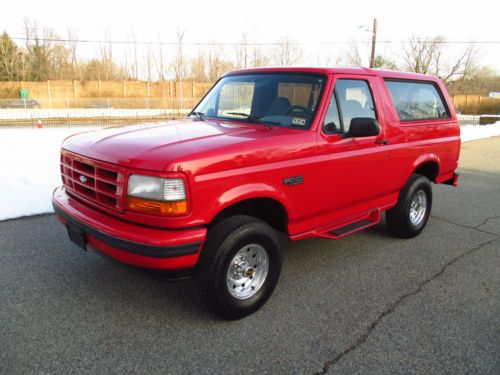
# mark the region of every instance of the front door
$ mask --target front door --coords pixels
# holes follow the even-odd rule
[[[389,172],[388,167],[388,160],[389,154],[385,146],[385,123],[379,96],[376,90],[375,77],[369,76],[363,76],[335,75],[334,80],[334,88],[321,130],[318,134],[318,153],[319,161],[317,166],[319,174],[317,199],[318,213],[315,219],[315,226],[325,225],[341,219],[355,216],[383,206],[389,203],[391,199],[388,195],[389,188],[385,182]],[[381,132],[378,136],[360,137],[351,137],[347,136],[352,118],[365,117],[377,119],[381,126]]]

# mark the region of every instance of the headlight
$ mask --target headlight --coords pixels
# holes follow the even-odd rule
[[[165,214],[182,214],[187,212],[186,190],[184,180],[180,178],[161,178],[134,174],[129,177],[128,183],[127,200],[127,207],[131,209],[150,213]]]

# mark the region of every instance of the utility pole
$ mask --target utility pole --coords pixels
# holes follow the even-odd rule
[[[375,55],[376,39],[377,33],[377,20],[375,17],[373,21],[372,36],[371,52],[370,63],[370,68],[372,68],[374,67]]]

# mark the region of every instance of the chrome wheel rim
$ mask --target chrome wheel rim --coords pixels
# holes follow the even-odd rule
[[[231,261],[227,273],[227,289],[232,296],[238,299],[246,299],[251,297],[257,293],[261,288],[265,281],[269,270],[269,258],[266,250],[261,245],[255,244],[251,244],[245,246],[239,250]]]
[[[427,195],[423,190],[419,190],[413,197],[410,204],[409,215],[410,222],[415,226],[418,226],[423,220],[425,216],[427,208]]]

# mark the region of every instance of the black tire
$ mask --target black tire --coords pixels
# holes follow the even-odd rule
[[[227,218],[215,224],[209,231],[198,262],[193,275],[193,283],[196,293],[203,304],[220,317],[231,320],[243,318],[259,309],[268,299],[275,288],[281,272],[282,258],[278,235],[275,230],[266,223],[253,217],[239,215]],[[268,258],[268,270],[263,282],[254,294],[245,299],[238,299],[229,292],[229,284],[228,271],[229,267],[236,267],[231,261],[242,249],[251,244],[256,244],[264,249]]]
[[[418,235],[424,228],[430,215],[432,204],[432,189],[430,181],[427,177],[417,174],[412,174],[400,193],[398,199],[397,205],[393,208],[387,211],[386,216],[386,222],[389,229],[396,237],[403,238],[412,238]],[[416,225],[410,218],[410,208],[413,198],[422,191],[426,197],[426,207],[424,215]]]

